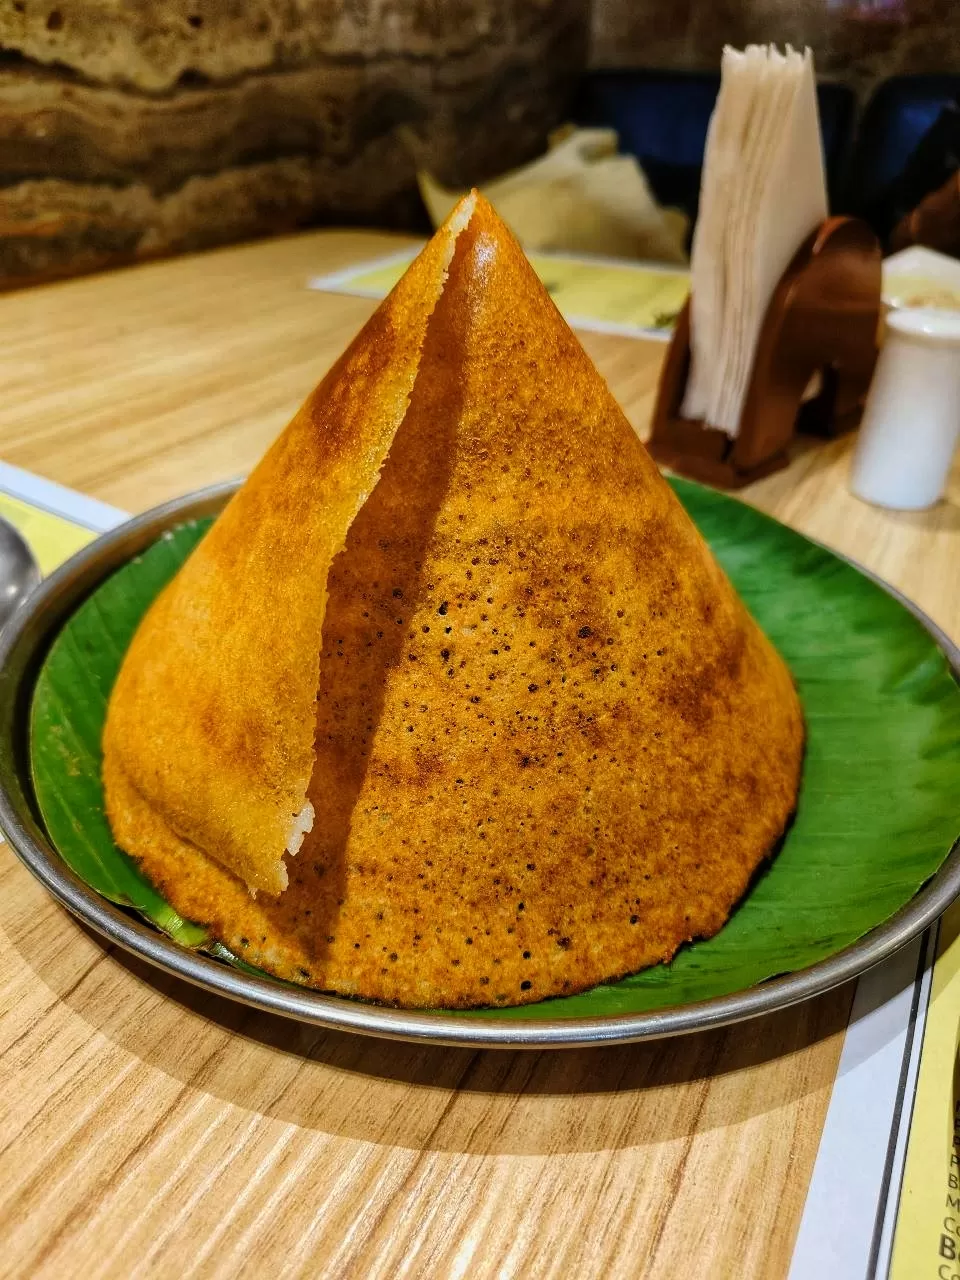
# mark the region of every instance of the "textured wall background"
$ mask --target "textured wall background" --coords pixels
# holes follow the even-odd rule
[[[846,79],[865,95],[878,79],[904,72],[960,71],[960,2],[956,0],[594,0],[592,35],[592,62],[598,66],[646,65],[688,68],[716,68],[725,42],[741,48],[747,43],[773,41],[813,48],[818,72]]]
[[[587,62],[590,38],[593,65],[717,66],[722,44],[776,39],[814,47],[819,72],[843,76],[865,92],[880,77],[905,70],[960,70],[960,0],[316,0],[0,0],[0,284],[61,274],[318,223],[362,222],[388,226],[426,226],[412,177],[418,160],[449,186],[487,179],[542,152],[548,132],[563,119],[573,84]]]
[[[558,120],[587,55],[590,0],[128,0],[0,0],[0,280],[11,281],[86,269],[152,254],[195,248],[328,220],[411,226],[423,214],[414,188],[415,155],[448,183],[481,179],[538,154]]]

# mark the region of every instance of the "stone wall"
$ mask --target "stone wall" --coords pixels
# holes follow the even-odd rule
[[[814,51],[818,73],[848,80],[864,97],[879,79],[905,72],[960,71],[960,4],[955,0],[668,0],[593,0],[592,61],[595,66],[655,66],[685,68],[716,68],[725,42],[740,48],[751,42],[790,42],[796,47],[810,46]]]
[[[444,182],[478,181],[538,154],[558,121],[587,56],[589,0],[127,0],[0,0],[0,283],[36,279],[323,222],[360,222],[414,227],[423,216],[414,183],[415,161],[427,164]]]

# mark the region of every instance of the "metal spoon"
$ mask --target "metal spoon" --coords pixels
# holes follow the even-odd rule
[[[0,517],[0,631],[4,627],[19,606],[41,581],[40,569],[30,548],[17,530],[4,518]]]

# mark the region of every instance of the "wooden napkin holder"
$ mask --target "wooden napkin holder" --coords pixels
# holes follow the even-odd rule
[[[720,488],[737,488],[787,466],[789,445],[797,430],[830,437],[857,424],[877,359],[881,304],[881,247],[869,225],[854,218],[830,217],[803,243],[779,283],[765,313],[737,437],[679,415],[690,365],[690,320],[688,300],[679,316],[661,376],[648,449],[658,461],[677,472]],[[818,372],[821,384],[815,397],[804,402],[804,394]]]

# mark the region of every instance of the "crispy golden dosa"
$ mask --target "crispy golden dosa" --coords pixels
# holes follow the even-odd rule
[[[459,227],[470,213],[467,205],[436,236],[280,436],[177,577],[157,599],[140,626],[124,662],[110,702],[104,738],[104,755],[119,760],[143,797],[181,834],[244,879],[252,889],[277,893],[288,885],[283,855],[310,823],[309,809],[301,822],[314,756],[313,705],[329,568],[355,515],[371,491],[411,395],[428,322],[442,288]]]
[[[205,923],[242,957],[277,974],[323,989],[414,1006],[516,1004],[585,988],[670,957],[684,941],[719,930],[759,864],[774,848],[796,803],[803,744],[802,714],[789,673],[744,607],[502,223],[480,199],[441,233],[440,262],[457,235],[448,277],[432,315],[433,293],[387,348],[415,376],[406,415],[401,392],[385,415],[373,380],[353,372],[384,338],[376,316],[267,457],[145,621],[112,697],[103,776],[114,835],[185,916]],[[297,810],[309,757],[314,765],[308,795],[317,815],[278,898],[251,898],[246,885],[275,888],[285,825]],[[263,698],[262,663],[285,694],[277,751],[296,741],[294,780],[276,789],[275,756],[248,749],[251,724],[271,723],[278,700]],[[228,631],[206,624],[211,600],[234,600],[247,643],[239,682]],[[326,528],[333,493],[346,539],[323,532],[305,553],[296,522]],[[250,555],[258,524],[268,522],[274,539]],[[439,289],[441,269],[412,267]],[[267,579],[283,574],[282,605]],[[318,688],[314,651],[322,623]],[[216,694],[200,696],[213,670]],[[376,315],[398,315],[390,298]]]

